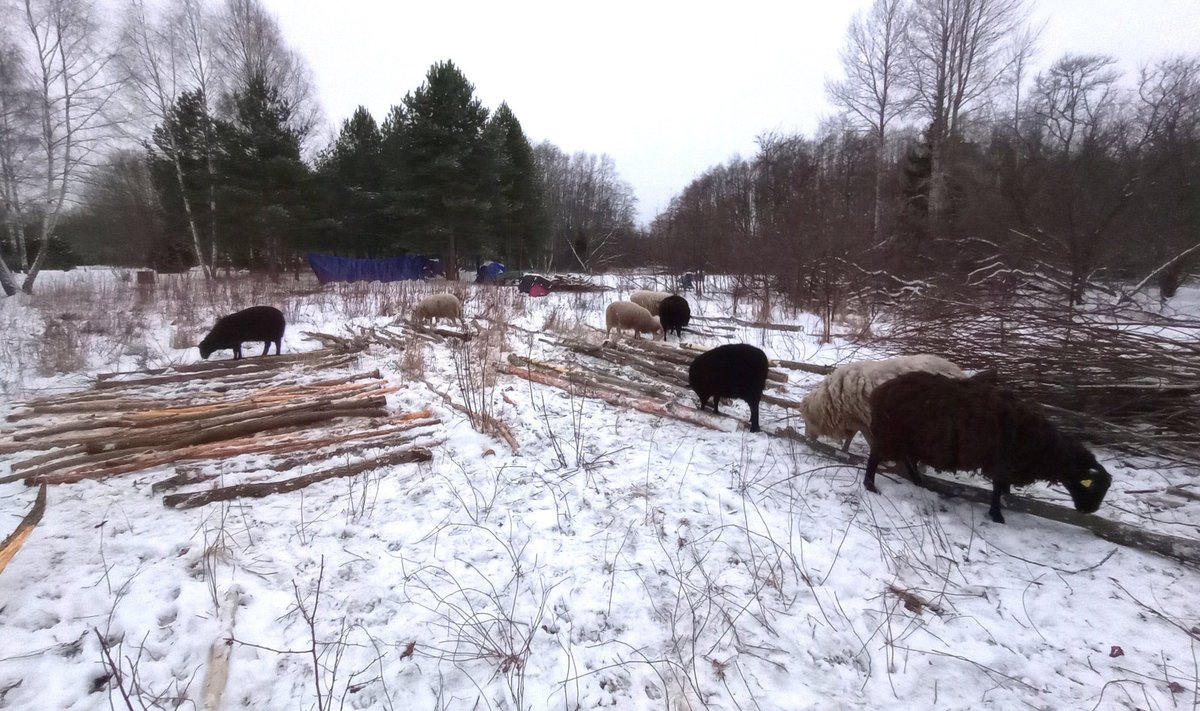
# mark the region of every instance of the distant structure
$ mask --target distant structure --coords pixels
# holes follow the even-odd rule
[[[389,258],[371,259],[350,258],[324,254],[308,253],[307,258],[310,266],[321,284],[336,282],[378,281],[387,282],[409,280],[421,280],[440,276],[444,274],[439,260],[421,256],[409,255]]]

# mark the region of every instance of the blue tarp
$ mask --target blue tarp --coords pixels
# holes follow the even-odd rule
[[[506,271],[506,269],[504,265],[494,261],[489,261],[480,267],[477,271],[476,283],[494,282],[498,275]]]
[[[340,257],[326,254],[308,253],[306,258],[321,284],[332,282],[378,281],[385,282],[423,279],[441,274],[440,260],[414,255],[377,259],[364,259]]]

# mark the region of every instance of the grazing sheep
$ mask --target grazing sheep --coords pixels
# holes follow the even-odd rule
[[[618,331],[618,335],[624,329],[628,328],[633,330],[635,338],[640,338],[642,333],[650,333],[653,340],[659,340],[663,334],[662,324],[644,308],[635,303],[624,301],[618,301],[610,304],[606,310],[606,337],[615,327]]]
[[[902,462],[914,482],[920,482],[917,463],[925,463],[940,471],[979,470],[994,483],[989,515],[996,523],[1004,523],[1000,499],[1013,485],[1022,486],[1038,481],[1063,483],[1078,510],[1090,514],[1098,509],[1113,479],[1077,439],[1059,432],[1036,405],[1022,401],[1012,393],[992,385],[990,372],[972,378],[958,379],[925,372],[909,372],[896,377],[875,389],[870,398],[871,416],[870,453],[863,482],[869,491],[876,492],[875,473],[880,461]]]
[[[856,432],[869,432],[870,418],[869,396],[873,390],[881,384],[905,372],[922,371],[960,378],[967,376],[958,366],[947,360],[933,355],[902,356],[876,361],[862,361],[839,367],[827,376],[815,389],[802,399],[800,410],[806,425],[806,435],[815,438],[826,436],[843,442],[843,451],[847,451]]]
[[[713,412],[719,413],[718,404],[721,397],[742,399],[748,403],[751,412],[750,432],[759,432],[759,405],[767,380],[769,365],[766,354],[758,348],[748,344],[726,344],[705,352],[695,358],[689,368],[689,386],[700,397],[700,409],[704,409],[709,398],[713,397]]]
[[[275,344],[277,356],[281,350],[281,342],[285,329],[285,318],[280,310],[270,306],[254,306],[219,318],[210,332],[198,345],[202,359],[207,359],[215,350],[232,349],[235,361],[242,358],[241,343],[248,341],[262,341],[264,345],[264,357],[269,351],[271,343]]]
[[[670,295],[670,293],[647,290],[635,290],[631,295],[629,300],[647,309],[653,315],[659,315],[660,303]]]
[[[439,317],[459,322],[465,329],[466,325],[462,315],[462,304],[455,294],[447,293],[439,293],[425,296],[413,310],[412,315],[414,321],[418,323],[430,322],[434,324]]]
[[[686,299],[678,295],[670,295],[662,300],[659,304],[659,318],[664,330],[664,340],[666,334],[674,331],[681,340],[683,328],[690,324],[690,307]]]

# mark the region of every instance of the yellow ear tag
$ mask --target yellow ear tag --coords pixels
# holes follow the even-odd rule
[[[1090,479],[1085,479],[1080,482],[1084,488],[1090,488],[1094,480]]]

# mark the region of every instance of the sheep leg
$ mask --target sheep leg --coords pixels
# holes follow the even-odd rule
[[[234,355],[234,360],[238,360],[242,358],[241,344],[240,343],[233,346],[232,350]]]
[[[281,339],[276,339],[275,342],[276,351],[276,355],[280,355],[281,353]]]
[[[880,462],[880,457],[873,451],[869,454],[863,482],[866,489],[873,493],[879,493],[875,483],[875,477],[876,471]]]
[[[268,355],[272,342],[269,340],[264,341],[264,349],[260,357]]]
[[[1006,523],[1001,510],[1001,496],[1010,493],[1010,486],[1008,483],[994,482],[992,496],[991,505],[988,512],[991,519],[995,522],[1001,524]]]
[[[751,411],[750,428],[750,432],[760,432],[759,421],[759,400],[748,401]]]
[[[919,486],[922,485],[923,480],[915,461],[911,457],[907,457],[904,462],[907,473],[911,481]]]
[[[846,438],[841,448],[841,452],[848,452],[848,451],[853,440],[855,436],[853,432],[849,437]]]

